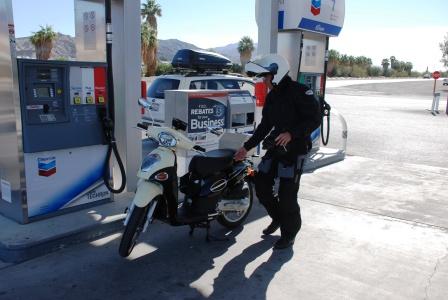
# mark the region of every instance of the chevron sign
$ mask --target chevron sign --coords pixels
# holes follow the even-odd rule
[[[314,16],[316,16],[320,14],[321,8],[321,0],[311,0],[311,11]]]

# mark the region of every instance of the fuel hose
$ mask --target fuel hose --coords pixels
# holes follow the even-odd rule
[[[320,99],[321,103],[321,110],[322,115],[321,130],[321,137],[323,145],[327,145],[329,140],[330,128],[330,124],[331,106],[322,98]],[[325,120],[326,118],[326,135],[325,133],[324,126]]]
[[[120,193],[124,191],[126,184],[126,175],[123,163],[118,151],[114,131],[114,84],[113,79],[112,56],[112,31],[111,8],[111,0],[105,0],[105,7],[106,31],[106,49],[107,71],[107,89],[109,101],[108,106],[106,110],[106,114],[103,118],[103,130],[108,147],[105,164],[103,175],[103,180],[108,190],[112,193]],[[115,155],[121,175],[121,184],[118,189],[114,189],[110,180],[110,162],[112,157],[112,153]]]

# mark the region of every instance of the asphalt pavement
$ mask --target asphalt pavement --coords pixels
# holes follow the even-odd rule
[[[434,79],[384,79],[382,80],[329,80],[327,87],[327,93],[334,95],[343,95],[354,96],[358,95],[367,96],[384,96],[401,97],[424,100],[432,97],[434,89]],[[448,86],[443,86],[441,80],[437,80],[435,88],[435,92],[448,93]]]
[[[431,107],[432,101],[432,88],[433,80],[404,80],[406,81],[373,83],[359,85],[354,81],[348,81],[350,85],[330,88],[326,97],[331,106],[342,114],[346,120],[348,125],[347,154],[383,160],[402,162],[448,168],[447,150],[448,146],[448,116],[445,112],[447,106],[448,86],[442,87],[440,82],[438,86],[441,93],[440,114],[435,116],[428,111]],[[337,118],[332,118],[331,123],[329,147],[339,148],[341,141],[341,126]]]

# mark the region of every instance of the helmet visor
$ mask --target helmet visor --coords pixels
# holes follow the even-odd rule
[[[268,74],[270,74],[274,75],[277,73],[278,69],[278,65],[275,63],[273,63],[268,66],[263,66],[258,64],[254,62],[248,62],[245,67],[246,74],[249,76],[254,77],[252,76],[258,77],[262,77]]]

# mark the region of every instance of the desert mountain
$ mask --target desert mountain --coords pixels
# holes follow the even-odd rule
[[[58,33],[52,52],[51,57],[60,59],[73,60],[76,58],[76,50],[74,37]],[[159,40],[158,55],[159,60],[164,61],[171,61],[174,55],[178,50],[187,48],[188,49],[201,49],[201,48],[189,43],[184,42],[176,39],[169,39],[167,40]],[[35,58],[35,50],[28,37],[16,38],[16,44],[17,54],[19,57],[30,58]],[[229,58],[232,62],[236,63],[240,62],[239,54],[237,50],[237,43],[224,46],[212,48],[211,50],[221,54]]]

